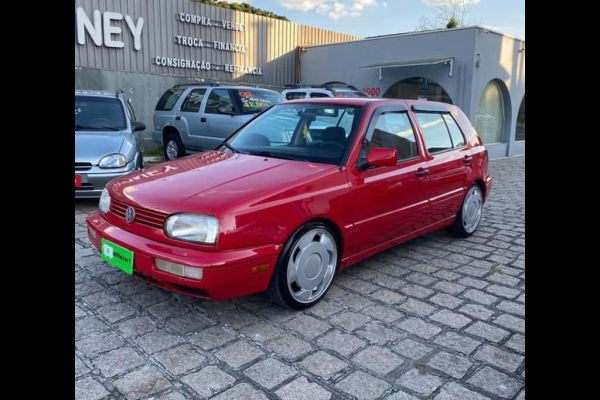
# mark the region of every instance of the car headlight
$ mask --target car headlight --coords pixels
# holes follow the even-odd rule
[[[110,206],[111,198],[106,188],[104,188],[101,194],[101,196],[99,202],[99,207],[100,211],[104,213],[108,213]]]
[[[111,154],[101,158],[98,164],[100,168],[117,168],[124,167],[127,163],[126,157],[122,154]]]
[[[197,243],[206,244],[215,244],[216,242],[219,230],[219,223],[216,218],[208,216],[192,214],[176,214],[169,217],[165,222],[165,231],[168,236],[175,239]]]

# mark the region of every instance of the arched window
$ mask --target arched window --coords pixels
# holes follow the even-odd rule
[[[521,103],[518,113],[516,125],[516,131],[515,140],[518,141],[524,141],[525,139],[525,96],[524,96]]]
[[[412,78],[404,79],[398,82],[388,89],[383,96],[387,98],[412,99],[415,100],[421,99],[431,101],[436,101],[453,104],[450,97],[443,87],[431,79],[420,77],[414,77]]]
[[[502,142],[503,138],[504,115],[504,99],[500,85],[495,81],[490,81],[486,86],[480,98],[476,116],[475,126],[484,143],[493,143]]]

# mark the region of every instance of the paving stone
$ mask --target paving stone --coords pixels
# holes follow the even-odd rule
[[[327,380],[339,372],[346,368],[348,364],[341,360],[323,351],[319,351],[306,357],[299,365],[311,373]]]
[[[457,379],[462,379],[466,374],[473,364],[465,357],[442,351],[443,352],[438,353],[429,360],[426,365],[443,372]]]
[[[443,307],[451,309],[455,309],[463,303],[464,301],[452,295],[444,293],[438,293],[430,299],[431,302]]]
[[[83,361],[76,356],[75,357],[75,377],[77,378],[89,372],[90,372],[89,368],[85,365]]]
[[[108,304],[121,302],[122,300],[118,295],[105,290],[103,290],[87,296],[82,299],[85,304],[94,309],[101,307]]]
[[[449,382],[442,387],[439,392],[434,398],[436,400],[490,400],[489,398],[482,395],[478,393],[468,389],[461,385],[455,382]]]
[[[353,331],[361,327],[368,322],[371,321],[371,318],[365,315],[356,312],[350,311],[345,311],[332,316],[329,321],[333,324],[340,326],[345,329],[349,331]]]
[[[307,342],[291,335],[286,335],[273,341],[268,343],[267,346],[270,350],[276,353],[280,356],[286,359],[291,360],[301,357],[306,354],[312,351],[313,347]]]
[[[337,389],[342,391],[354,397],[359,400],[371,400],[379,397],[391,386],[386,382],[361,371],[355,371],[335,385]]]
[[[236,379],[215,366],[210,365],[197,372],[186,375],[180,380],[185,384],[189,386],[202,398],[207,398],[212,396],[216,393],[219,392],[236,381]]]
[[[164,394],[162,394],[158,397],[151,397],[147,399],[149,400],[186,400],[186,398],[181,392],[177,391],[171,391],[171,392]]]
[[[519,296],[516,300],[517,301],[524,303],[525,303],[525,293],[523,293],[523,294]]]
[[[301,315],[285,323],[286,327],[293,330],[310,339],[314,338],[321,335],[326,332],[331,328],[331,325],[318,319],[308,315]]]
[[[419,399],[403,391],[398,391],[385,398],[385,400],[419,400]]]
[[[519,394],[517,398],[515,399],[518,400],[525,400],[525,389],[523,389]]]
[[[180,375],[197,368],[208,361],[206,357],[198,352],[187,343],[180,346],[164,351],[156,356],[156,359],[170,372],[174,375]]]
[[[253,365],[244,371],[245,375],[260,385],[268,389],[271,389],[276,386],[297,374],[297,372],[294,368],[279,361],[273,358],[268,358]]]
[[[246,326],[256,323],[259,319],[252,313],[236,308],[236,309],[227,310],[220,314],[217,317],[222,323],[231,327],[234,329],[239,329]]]
[[[474,354],[473,358],[476,360],[482,361],[493,366],[495,366],[510,373],[514,373],[524,360],[524,357],[511,352],[505,351],[493,346],[485,344]]]
[[[229,345],[215,353],[216,357],[230,366],[234,368],[238,368],[259,358],[265,353],[256,347],[251,345],[244,341],[239,341]]]
[[[419,359],[430,353],[433,349],[423,344],[411,339],[404,339],[397,343],[393,348],[393,350],[404,356],[409,358],[415,360]]]
[[[397,311],[389,307],[380,306],[381,305],[370,306],[362,311],[367,315],[384,323],[389,324],[394,322],[404,316],[404,314]]]
[[[129,338],[139,336],[147,333],[152,331],[156,329],[156,323],[149,318],[144,316],[145,317],[138,317],[134,318],[121,322],[117,326],[118,330],[126,337]]]
[[[164,302],[170,298],[165,291],[158,289],[152,289],[131,297],[132,301],[143,307],[147,307]]]
[[[235,334],[221,326],[213,326],[215,327],[208,328],[200,332],[194,334],[190,337],[190,341],[205,350],[210,350],[221,346],[236,339]]]
[[[505,312],[519,316],[524,317],[525,315],[525,305],[520,303],[508,301],[502,301],[495,307],[498,309]]]
[[[485,291],[486,291],[495,295],[509,299],[513,299],[517,297],[521,292],[522,291],[514,288],[512,288],[498,285],[494,284],[486,288]]]
[[[120,379],[114,382],[114,386],[129,400],[136,400],[148,396],[166,389],[172,386],[170,382],[154,367],[146,366],[142,368],[129,373]]]
[[[405,336],[405,334],[396,329],[390,329],[385,327],[381,324],[377,322],[370,322],[353,333],[372,344],[384,345],[390,342],[401,338]]]
[[[322,300],[309,309],[310,313],[320,318],[325,319],[332,315],[333,315],[343,310],[343,308],[329,301]]]
[[[489,309],[484,306],[476,304],[465,304],[464,306],[460,307],[457,311],[461,312],[475,318],[482,320],[488,320],[495,312]]]
[[[459,334],[454,332],[447,332],[437,337],[433,342],[437,344],[464,354],[468,355],[474,351],[481,343],[481,342]]]
[[[415,285],[407,284],[400,289],[402,293],[408,296],[415,297],[421,299],[427,298],[427,297],[431,296],[434,292],[431,290],[421,286]]]
[[[107,328],[105,324],[96,317],[94,316],[89,316],[82,318],[75,320],[75,340],[77,340],[85,337],[88,335],[98,332]]]
[[[483,322],[477,322],[465,330],[466,332],[472,335],[481,337],[489,341],[496,343],[501,341],[509,335],[509,332],[505,330],[491,325]]]
[[[135,339],[134,338],[135,343],[139,345],[146,353],[152,354],[176,345],[182,342],[183,340],[180,336],[174,335],[163,330],[159,329],[151,332]]]
[[[502,284],[506,286],[510,286],[513,287],[518,285],[520,281],[520,279],[511,276],[506,274],[500,273],[495,273],[486,278],[490,281],[491,281]]]
[[[212,320],[201,315],[196,313],[191,312],[184,315],[177,316],[169,321],[168,326],[176,331],[181,334],[187,334],[191,332],[195,332],[200,331],[214,324]]]
[[[75,319],[84,317],[88,314],[85,311],[76,305],[75,308]]]
[[[428,317],[432,320],[451,327],[455,329],[461,328],[469,324],[472,320],[460,314],[452,312],[448,310],[441,310]]]
[[[98,381],[91,377],[88,377],[75,381],[75,400],[99,400],[105,398],[109,393]]]
[[[411,369],[399,378],[396,382],[397,383],[420,394],[424,396],[429,396],[444,383],[444,379],[426,372],[425,374],[416,369]]]
[[[405,331],[423,338],[428,340],[440,333],[442,329],[436,325],[426,322],[420,319],[414,317],[410,317],[400,322],[397,326]]]
[[[415,284],[424,286],[428,286],[432,284],[438,280],[428,275],[419,272],[415,272],[403,277],[407,281]]]
[[[94,364],[100,371],[103,376],[107,378],[110,378],[141,366],[145,363],[145,359],[132,348],[130,347],[123,347],[105,353],[94,360]]]
[[[103,332],[99,333],[96,333],[89,336],[76,342],[75,347],[87,357],[91,359],[95,358],[100,354],[117,348],[123,346],[125,342],[117,335],[112,332]]]
[[[496,324],[504,327],[510,330],[525,334],[525,320],[508,314],[503,314],[496,318],[493,318],[492,321]]]
[[[384,275],[380,275],[373,279],[373,282],[378,285],[392,290],[396,290],[406,284],[406,281],[401,279],[396,278],[392,276]]]
[[[469,300],[485,305],[490,305],[496,302],[498,299],[496,296],[490,295],[478,290],[473,289],[469,289],[469,290],[462,294],[463,297]]]
[[[317,342],[318,345],[325,349],[332,350],[344,356],[348,356],[366,345],[364,341],[352,335],[341,332],[337,330],[335,330],[320,338]]]
[[[516,351],[521,353],[525,353],[525,336],[520,334],[514,334],[505,344],[505,346]]]
[[[98,313],[110,323],[114,323],[128,318],[137,314],[137,311],[131,306],[127,304],[123,303],[112,303],[114,304],[109,304],[98,309]]]
[[[259,322],[249,326],[247,326],[240,331],[252,340],[259,342],[265,342],[281,336],[285,334],[285,331],[281,329],[270,323],[264,322]]]
[[[375,292],[370,295],[370,297],[388,304],[397,304],[405,300],[406,296],[401,295],[395,292],[388,290],[384,289]]]
[[[490,367],[486,366],[470,377],[467,382],[488,392],[501,397],[509,399],[514,397],[523,386],[522,383],[504,373],[495,370]]]
[[[336,302],[341,305],[348,307],[353,310],[359,311],[365,308],[374,304],[374,303],[366,298],[366,297],[351,293],[348,293],[336,299]]]
[[[465,277],[458,280],[458,283],[466,286],[478,289],[483,289],[491,284],[483,280],[477,279],[475,279],[471,277]]]
[[[461,293],[466,290],[466,286],[457,283],[442,281],[436,283],[433,287],[433,289],[452,295],[457,295]]]
[[[283,400],[328,400],[332,398],[332,394],[328,391],[316,383],[309,382],[306,377],[300,377],[279,389],[274,393]]]
[[[402,310],[407,312],[421,316],[426,316],[430,314],[436,310],[436,308],[424,302],[410,298],[403,303],[397,307]]]
[[[364,280],[360,279],[356,279],[349,288],[350,289],[360,294],[367,295],[374,292],[381,289],[380,288],[380,287]]]
[[[210,399],[214,400],[238,400],[242,399],[247,400],[268,400],[267,396],[261,392],[255,389],[250,385],[246,383],[241,383]]]
[[[352,359],[352,361],[368,369],[378,375],[384,376],[386,375],[400,366],[405,362],[402,359],[386,349],[376,346],[369,346],[356,354]]]
[[[433,274],[435,277],[449,281],[453,281],[458,279],[462,276],[460,275],[450,271],[445,270],[441,270]],[[435,289],[444,291],[444,290],[435,287],[438,285],[447,282],[441,282],[433,286]],[[455,293],[450,293],[453,294],[457,294]]]

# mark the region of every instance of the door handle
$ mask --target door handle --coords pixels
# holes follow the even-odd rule
[[[200,122],[204,123],[205,121],[206,123],[206,118],[205,117],[201,117]]]
[[[429,169],[425,168],[419,168],[416,173],[417,178],[418,177],[422,177],[425,176],[429,174]]]
[[[470,163],[473,159],[473,157],[469,155],[468,155],[464,157],[464,162],[466,163]]]
[[[177,120],[181,120],[181,116],[176,116],[175,119]]]

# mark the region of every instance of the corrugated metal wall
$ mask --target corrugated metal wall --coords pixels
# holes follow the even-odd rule
[[[124,48],[107,48],[103,42],[100,47],[95,44],[89,34],[85,33],[85,44],[79,44],[77,37],[77,17],[75,29],[75,66],[80,67],[150,74],[212,79],[223,81],[233,80],[251,83],[278,86],[297,81],[297,46],[333,43],[360,39],[353,36],[283,21],[184,0],[75,0],[75,8],[82,7],[89,19],[94,23],[94,11],[98,10],[103,14],[108,11],[130,16],[134,23],[140,18],[144,20],[141,35],[141,50],[135,50],[133,37],[125,20],[113,21],[111,25],[122,28],[122,34],[111,36],[115,40],[122,40]],[[211,63],[211,70],[192,69],[189,65],[185,68],[156,65],[156,57],[165,58],[203,61]],[[178,21],[176,17],[178,13],[188,14],[210,18],[212,27]],[[263,75],[259,76],[237,72],[227,72],[223,69],[226,64],[262,68]],[[213,49],[213,41],[245,45],[245,53]],[[205,47],[192,47],[176,43],[176,35],[203,39]],[[245,31],[225,30],[221,25],[222,20],[245,25]]]

